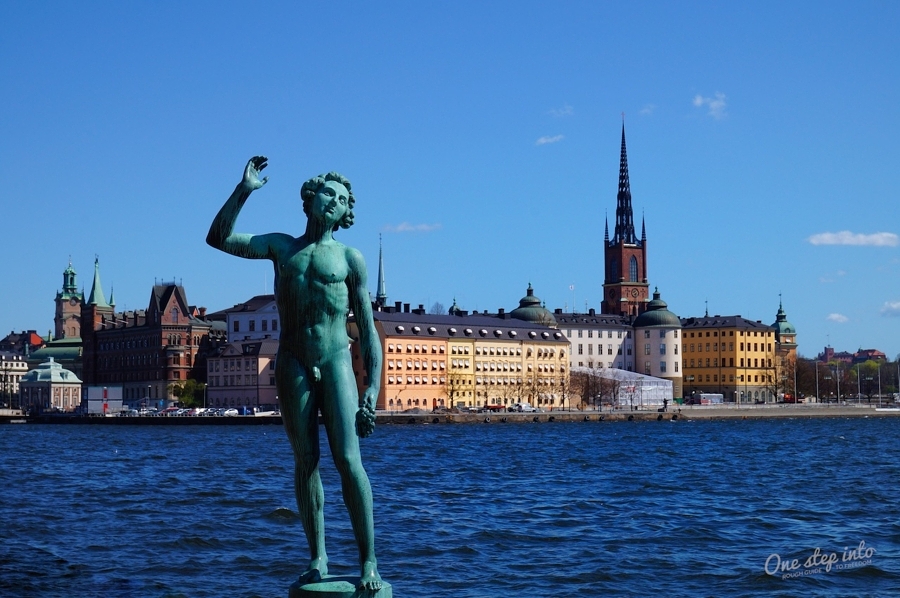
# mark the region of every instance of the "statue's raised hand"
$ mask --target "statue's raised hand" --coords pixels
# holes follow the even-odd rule
[[[266,168],[268,159],[264,156],[255,156],[249,160],[244,172],[242,184],[250,190],[255,190],[260,188],[267,182],[268,177],[259,178],[259,176],[262,170]]]

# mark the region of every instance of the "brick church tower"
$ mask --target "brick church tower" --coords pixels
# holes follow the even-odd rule
[[[645,227],[643,221],[641,239],[637,238],[634,227],[627,159],[624,123],[623,122],[615,229],[613,239],[609,237],[608,222],[605,228],[604,246],[605,258],[605,275],[601,308],[602,313],[607,314],[636,316],[644,312],[650,299],[647,272],[646,250],[647,244]]]

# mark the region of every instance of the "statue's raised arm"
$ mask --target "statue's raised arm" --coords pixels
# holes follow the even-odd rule
[[[273,235],[254,235],[238,233],[234,233],[234,227],[240,211],[252,192],[264,186],[269,177],[260,178],[260,172],[267,167],[267,158],[263,156],[255,156],[248,161],[242,179],[216,216],[210,228],[207,238],[207,243],[215,248],[240,257],[255,259],[271,258],[271,244]]]

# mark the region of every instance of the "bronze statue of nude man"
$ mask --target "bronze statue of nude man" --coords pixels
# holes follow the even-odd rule
[[[323,490],[318,467],[320,456],[317,412],[321,412],[359,552],[361,575],[358,588],[374,592],[382,588],[374,550],[374,528],[371,486],[361,462],[358,436],[366,436],[374,430],[375,402],[380,389],[382,356],[368,295],[366,267],[361,253],[334,240],[332,232],[352,225],[354,199],[349,180],[334,172],[311,179],[302,185],[303,209],[308,218],[305,233],[298,238],[282,233],[256,235],[233,233],[235,222],[243,205],[253,191],[262,187],[269,178],[258,176],[268,163],[266,157],[258,156],[249,160],[240,183],[213,220],[207,239],[208,245],[239,257],[272,260],[275,271],[275,295],[282,326],[275,373],[283,420],[295,459],[295,494],[311,554],[310,564],[299,580],[305,583],[319,581],[327,575],[327,556],[324,543]],[[361,397],[358,393],[351,362],[346,325],[348,310],[353,310],[358,326],[363,357],[370,384]]]

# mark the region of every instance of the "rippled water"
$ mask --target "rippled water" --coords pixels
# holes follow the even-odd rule
[[[361,444],[375,497],[378,567],[397,597],[614,596],[886,596],[900,594],[900,506],[898,502],[900,419],[702,421],[698,422],[384,425]],[[277,426],[219,427],[0,425],[0,596],[283,596],[302,568],[306,550],[292,492],[292,460],[283,430]],[[355,574],[355,548],[330,455],[323,455],[328,550],[333,574]],[[876,551],[864,566],[814,574],[787,579],[765,573],[766,559],[773,554],[803,562],[816,548],[839,555],[863,541]]]

